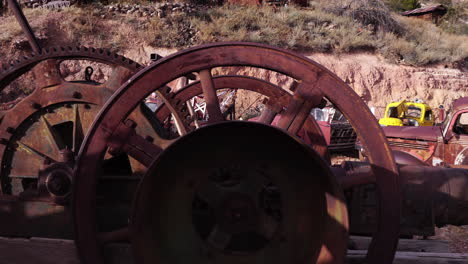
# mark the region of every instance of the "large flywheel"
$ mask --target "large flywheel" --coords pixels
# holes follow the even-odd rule
[[[311,60],[287,51],[253,43],[220,43],[192,48],[164,58],[136,74],[112,96],[95,120],[82,146],[76,168],[73,200],[76,242],[83,263],[105,263],[101,248],[107,243],[129,237],[138,263],[186,263],[190,262],[239,263],[285,263],[343,263],[346,250],[348,221],[342,192],[324,156],[320,130],[314,120],[309,118],[309,112],[326,98],[342,111],[353,126],[369,154],[369,160],[378,185],[380,202],[378,223],[368,255],[368,263],[392,263],[399,232],[400,200],[398,171],[382,131],[367,107],[350,87],[328,70]],[[99,209],[104,198],[98,187],[102,177],[103,161],[107,155],[124,152],[148,168],[134,199],[133,212],[129,217],[129,225],[113,229],[100,226]],[[254,90],[268,97],[268,103],[257,121],[262,124],[238,121],[226,121],[220,109],[216,91],[219,87],[221,80],[228,80],[227,88]],[[156,116],[164,119],[171,113],[177,125],[180,138],[168,140],[161,136],[149,138],[139,132],[137,123],[130,114],[154,91],[167,94],[167,109],[157,109]],[[213,69],[220,67],[248,67],[284,75],[293,80],[286,88],[267,80],[255,80],[249,84],[246,76],[213,76]],[[200,93],[201,89],[209,116],[204,125],[197,129],[184,101]],[[199,80],[175,94],[166,84],[193,73],[197,74]],[[303,128],[316,139],[312,150],[293,137]],[[270,125],[278,114],[280,118],[274,128]]]

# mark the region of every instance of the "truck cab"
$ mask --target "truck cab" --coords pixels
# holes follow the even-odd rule
[[[404,100],[400,102],[394,102],[387,105],[384,117],[379,120],[379,124],[383,126],[434,126],[434,116],[432,110],[430,106],[422,102],[408,102]]]

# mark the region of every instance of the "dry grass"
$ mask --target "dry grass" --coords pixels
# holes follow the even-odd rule
[[[259,42],[294,49],[320,51],[330,51],[345,52],[360,49],[372,48],[372,32],[365,27],[355,23],[350,18],[337,16],[315,9],[300,9],[293,7],[284,8],[277,10],[267,7],[253,7],[223,6],[208,10],[191,21],[198,30],[198,42],[203,43],[229,40]]]
[[[177,13],[164,18],[160,18],[156,17],[152,18],[149,22],[145,24],[146,31],[141,34],[142,38],[150,45],[158,47],[187,47],[193,45],[195,40],[195,31],[190,21],[185,14]]]
[[[386,34],[381,38],[384,40],[379,50],[385,56],[393,61],[411,65],[425,65],[435,63],[450,63],[460,61],[468,57],[468,36],[463,36],[446,33],[434,25],[418,19],[402,17],[398,19],[404,27],[404,33],[402,37],[397,37],[394,35]]]
[[[383,21],[381,11],[374,20],[370,18],[374,13],[367,10],[373,10],[358,4],[353,10],[360,10],[359,16],[352,12],[330,12],[330,5],[325,9],[320,5],[316,4],[306,9],[291,6],[277,9],[266,7],[248,7],[227,5],[201,9],[193,14],[173,13],[163,18],[153,17],[142,18],[132,14],[106,14],[101,6],[89,6],[83,9],[74,7],[67,8],[60,12],[52,12],[40,9],[25,10],[36,32],[41,32],[55,45],[83,45],[121,50],[131,49],[138,45],[148,45],[156,47],[169,47],[182,48],[199,44],[221,41],[246,41],[264,43],[301,51],[333,52],[340,53],[358,51],[373,51],[379,53],[392,62],[418,66],[436,63],[455,63],[468,59],[468,36],[450,34],[430,23],[424,21],[396,16],[392,16]],[[4,46],[22,34],[12,15],[0,18],[3,29],[0,33],[0,45]],[[388,30],[388,23],[393,23],[400,28],[396,31]]]

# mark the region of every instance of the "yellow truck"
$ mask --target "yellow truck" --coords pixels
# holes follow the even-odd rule
[[[434,121],[434,115],[430,106],[422,102],[409,102],[404,100],[400,102],[394,102],[387,105],[384,118],[379,119],[379,124],[382,126],[433,126],[435,122]]]

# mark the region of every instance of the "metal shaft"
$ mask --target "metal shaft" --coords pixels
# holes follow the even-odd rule
[[[15,16],[18,22],[26,35],[27,39],[30,44],[33,51],[37,53],[41,52],[41,48],[38,41],[35,36],[33,31],[25,17],[17,1],[15,0],[8,0],[8,4]]]

